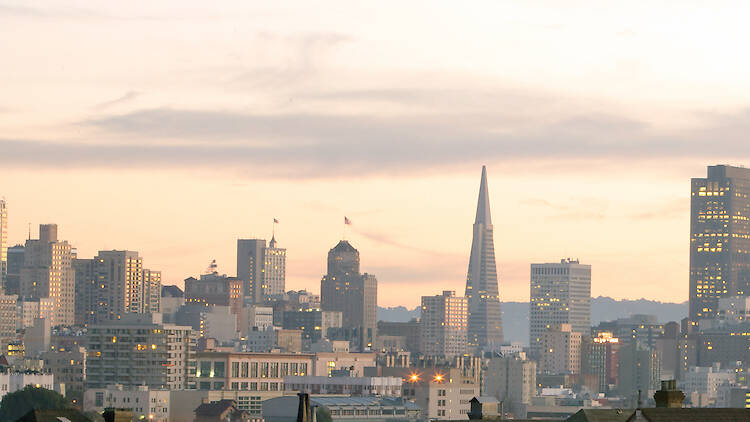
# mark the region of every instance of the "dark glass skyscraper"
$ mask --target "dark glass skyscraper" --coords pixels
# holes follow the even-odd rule
[[[483,165],[475,223],[473,227],[473,238],[466,285],[466,296],[468,303],[468,336],[469,344],[481,350],[495,348],[503,343],[503,337],[501,315],[501,308],[499,298],[497,273],[494,250],[493,229],[491,218],[486,169]]]
[[[690,289],[690,321],[696,321],[703,318],[711,318],[717,314],[719,297],[750,296],[750,169],[720,165],[708,167],[707,178],[692,178],[691,184]]]

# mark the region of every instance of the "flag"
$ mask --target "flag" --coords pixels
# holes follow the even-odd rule
[[[276,218],[274,218],[273,221],[275,223],[279,223],[279,220]]]
[[[349,218],[345,216],[344,220],[345,224],[346,225],[350,225],[352,224],[350,219],[347,219]]]

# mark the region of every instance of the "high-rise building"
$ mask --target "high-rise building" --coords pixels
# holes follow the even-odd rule
[[[503,341],[503,336],[497,274],[494,249],[493,230],[491,217],[486,168],[483,165],[475,222],[473,226],[473,237],[466,286],[466,296],[468,303],[468,340],[470,345],[482,349],[492,349],[500,346]]]
[[[185,279],[185,287],[184,298],[186,304],[201,304],[215,306],[226,306],[235,317],[237,326],[241,325],[242,306],[243,302],[242,295],[242,282],[236,277],[229,277],[214,271],[213,273],[200,275],[199,280],[192,277]]]
[[[125,386],[145,385],[151,388],[165,388],[177,390],[195,388],[195,349],[198,335],[189,327],[161,323],[161,314],[131,314],[122,314],[119,319],[114,319],[89,326],[88,336],[89,344],[89,352],[86,368],[86,383],[88,388],[103,388],[111,384],[121,384]]]
[[[607,393],[611,387],[616,386],[619,366],[618,361],[619,339],[612,336],[612,333],[606,332],[601,332],[588,343],[588,351],[586,354],[587,360],[585,372],[596,376],[597,393]]]
[[[264,280],[263,282],[264,296],[267,297],[274,295],[281,295],[285,293],[285,273],[286,249],[277,247],[277,242],[273,236],[267,248],[264,249]]]
[[[57,224],[41,224],[40,229],[39,239],[27,240],[24,252],[24,265],[21,270],[20,289],[21,296],[35,298],[50,298],[54,300],[54,309],[51,325],[74,325],[75,305],[75,276],[72,266],[73,251],[70,244],[66,241],[58,241]]]
[[[496,397],[501,402],[505,404],[505,411],[511,413],[517,418],[526,418],[525,407],[531,404],[532,399],[536,396],[536,361],[527,359],[524,351],[513,355],[492,357],[487,363],[486,371],[483,376],[483,395]]]
[[[590,303],[591,281],[591,265],[581,265],[578,260],[572,260],[568,258],[557,263],[531,264],[530,277],[530,353],[532,357],[538,357],[541,351],[541,338],[543,333],[555,324],[570,324],[573,331],[588,334],[590,330]]]
[[[321,310],[342,312],[343,328],[352,333],[351,337],[361,350],[373,346],[377,328],[377,279],[373,274],[359,274],[359,253],[347,240],[342,240],[328,252],[328,271],[321,281]]]
[[[426,356],[451,358],[464,355],[467,351],[467,328],[468,324],[467,307],[466,297],[457,297],[454,291],[444,291],[442,295],[430,296],[422,296],[421,301],[421,341],[420,339],[422,353]]]
[[[16,245],[8,248],[8,257],[7,276],[5,286],[5,294],[10,295],[16,295],[20,294],[20,280],[21,268],[23,268],[24,262],[24,245]]]
[[[8,220],[7,205],[5,199],[0,199],[0,294],[8,294],[5,289],[6,289],[8,265],[8,258],[7,254],[8,250],[8,240],[7,236],[8,224]]]
[[[113,319],[126,313],[150,313],[159,312],[159,307],[161,287],[161,276],[160,272],[143,268],[143,260],[136,251],[113,250],[100,252],[92,260],[76,259],[75,268],[76,284],[80,289],[75,292],[80,303],[78,307],[77,313],[81,319],[80,323],[99,323],[109,319]]]
[[[283,294],[285,289],[285,271],[286,249],[277,247],[277,242],[273,236],[267,248],[265,239],[237,239],[237,277],[243,282],[243,296],[251,303],[263,303],[269,296]]]
[[[712,318],[718,313],[718,298],[736,296],[750,296],[750,169],[722,165],[708,166],[707,178],[692,178],[691,183],[690,291],[690,320],[695,321],[706,318]]]
[[[540,357],[540,372],[546,374],[580,374],[581,357],[582,335],[580,332],[573,332],[570,324],[556,324],[542,334],[542,349]]]

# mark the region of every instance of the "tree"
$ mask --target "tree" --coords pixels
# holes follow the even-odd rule
[[[316,418],[317,422],[332,422],[332,417],[328,409],[322,406],[317,406],[316,411]]]
[[[0,402],[0,422],[12,422],[18,419],[33,409],[38,410],[54,410],[67,409],[71,407],[68,400],[61,395],[51,390],[35,387],[31,385],[27,385],[24,389],[11,393],[5,395]]]

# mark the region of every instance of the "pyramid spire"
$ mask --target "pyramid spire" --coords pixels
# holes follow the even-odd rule
[[[482,166],[481,180],[476,215],[475,224],[479,224],[492,225],[489,198],[488,188],[486,166]]]

